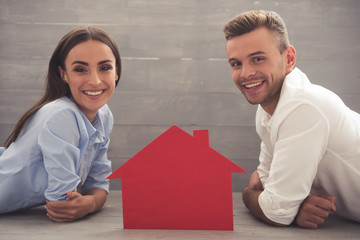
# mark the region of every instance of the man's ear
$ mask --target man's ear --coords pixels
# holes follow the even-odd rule
[[[65,81],[67,83],[68,83],[65,72],[59,65],[58,69],[60,76],[64,82]]]
[[[290,73],[294,67],[296,62],[296,52],[295,48],[291,45],[290,45],[285,49],[286,59],[286,74]]]

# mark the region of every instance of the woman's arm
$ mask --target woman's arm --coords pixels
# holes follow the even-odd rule
[[[76,220],[85,216],[90,213],[98,211],[104,204],[107,198],[107,194],[105,190],[101,189],[92,189],[87,192],[83,195],[77,192],[68,192],[67,197],[71,200],[65,201],[47,201],[45,208],[46,208],[48,217],[52,220],[58,222],[67,222]]]

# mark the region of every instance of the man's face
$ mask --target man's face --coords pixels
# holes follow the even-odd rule
[[[265,28],[258,28],[252,32],[229,39],[226,45],[226,54],[231,67],[232,77],[234,82],[246,98],[249,103],[254,104],[260,104],[269,114],[273,114],[278,101],[285,76],[291,71],[293,64],[289,68],[288,58],[288,54],[293,53],[295,59],[295,50],[290,46],[280,54],[275,36],[270,31]]]

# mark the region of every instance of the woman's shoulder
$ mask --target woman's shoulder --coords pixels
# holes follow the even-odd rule
[[[48,103],[39,109],[37,113],[35,114],[36,118],[41,119],[44,121],[48,121],[48,120],[56,118],[60,120],[63,118],[67,121],[71,120],[72,119],[76,120],[77,119],[81,119],[82,117],[81,111],[73,101],[73,100],[65,96],[65,97],[60,98]]]
[[[77,111],[78,109],[78,108],[74,102],[73,100],[68,97],[65,96],[48,103],[41,108],[41,110],[46,111],[57,111],[67,109],[71,109]]]

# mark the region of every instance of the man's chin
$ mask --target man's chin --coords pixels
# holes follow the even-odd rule
[[[260,104],[260,101],[258,100],[250,99],[245,97],[249,104],[250,102],[251,105],[255,105]]]

